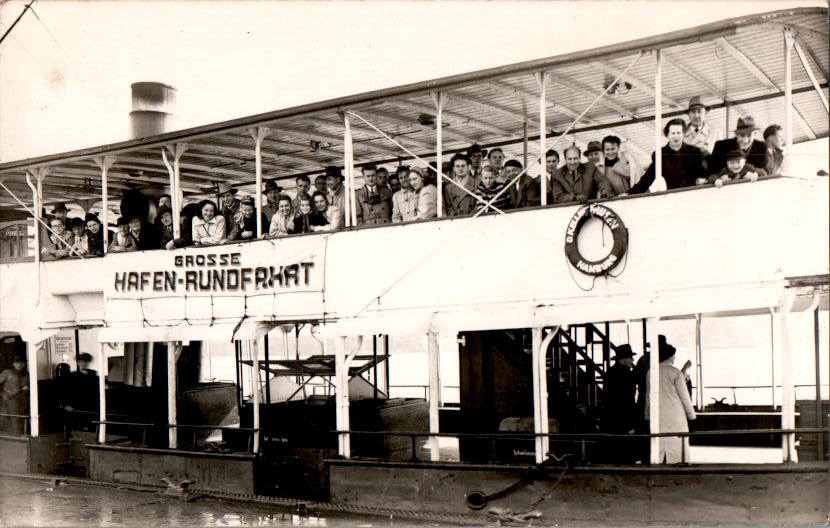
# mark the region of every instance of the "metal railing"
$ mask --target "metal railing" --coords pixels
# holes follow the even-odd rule
[[[164,424],[108,420],[106,421],[93,421],[97,428],[96,437],[101,425],[126,427],[128,430],[137,428],[141,429],[142,439],[142,446],[147,446],[148,440],[148,433],[152,430],[168,430],[172,428],[178,430],[186,429],[192,431],[193,445],[196,446],[198,432],[207,430],[214,431],[226,431],[246,433],[247,437],[247,442],[246,453],[251,453],[253,450],[253,443],[254,435],[259,433],[260,429],[241,427],[221,426],[198,424]]]
[[[24,415],[7,413],[0,413],[0,434],[10,434],[26,436],[30,434],[30,422],[31,418],[29,414]],[[13,430],[7,430],[7,428],[15,429],[14,424],[16,420],[22,420],[22,431],[19,433]]]

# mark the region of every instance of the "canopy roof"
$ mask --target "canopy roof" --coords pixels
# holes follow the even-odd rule
[[[827,8],[799,8],[740,17],[639,40],[300,106],[159,135],[71,152],[0,164],[0,177],[19,196],[32,200],[24,172],[37,167],[51,167],[44,184],[44,203],[75,202],[87,208],[101,197],[101,172],[94,158],[109,155],[117,158],[108,175],[110,203],[117,204],[123,189],[136,189],[158,194],[169,185],[169,176],[161,155],[163,147],[185,142],[188,146],[180,161],[182,190],[189,200],[214,195],[217,183],[225,181],[251,194],[255,192],[254,142],[249,129],[266,126],[271,131],[262,146],[263,178],[287,179],[281,186],[291,188],[295,175],[319,175],[327,164],[344,165],[344,129],[342,112],[352,110],[419,156],[430,158],[435,154],[435,107],[431,93],[438,92],[447,95],[443,116],[444,154],[464,150],[474,141],[487,148],[501,145],[507,157],[522,158],[526,124],[530,141],[538,138],[540,86],[534,74],[546,71],[548,147],[559,149],[574,142],[581,146],[611,133],[623,138],[623,148],[645,165],[654,147],[654,83],[656,64],[652,50],[664,49],[662,81],[664,119],[685,113],[690,97],[701,96],[709,109],[707,121],[723,137],[731,136],[738,117],[751,115],[762,129],[769,124],[785,124],[784,92],[785,78],[784,27],[790,28],[826,98],[828,90]],[[792,79],[794,114],[793,138],[796,143],[828,136],[828,114],[797,56],[793,53]],[[360,120],[352,118],[355,164],[385,164],[390,170],[411,157]],[[564,130],[636,59],[622,79],[631,86],[627,93],[608,94],[587,110],[567,137],[554,144],[555,137]],[[19,207],[5,192],[0,201],[3,207]],[[529,144],[530,160],[537,152],[537,143]]]

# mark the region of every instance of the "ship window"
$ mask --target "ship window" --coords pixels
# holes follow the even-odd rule
[[[29,221],[21,221],[0,227],[0,260],[13,260],[34,255],[35,251],[35,237],[34,228]]]

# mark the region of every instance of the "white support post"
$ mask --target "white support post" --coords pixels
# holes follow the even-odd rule
[[[99,352],[98,356],[99,362],[99,419],[100,423],[98,434],[98,443],[103,445],[106,441],[106,392],[107,360],[105,352],[105,343],[99,343]]]
[[[663,59],[662,50],[656,50],[655,96],[655,124],[654,128],[655,134],[655,181],[651,187],[660,190],[665,190],[666,186],[662,171],[662,93],[662,67]]]
[[[546,95],[547,73],[543,71],[535,75],[540,88],[539,111],[539,139],[541,174],[540,180],[541,192],[541,205],[547,205],[547,185],[546,162]],[[529,166],[526,160],[526,169]]]
[[[348,388],[348,372],[344,373],[345,368],[346,342],[346,336],[337,336],[336,340],[335,363],[335,391],[336,413],[336,427],[338,431],[346,431],[350,428],[349,421]],[[340,432],[338,435],[338,454],[344,458],[350,458],[350,449],[349,434]]]
[[[430,332],[427,336],[429,383],[428,405],[429,411],[429,433],[436,434],[440,432],[439,418],[440,396],[440,355],[439,350],[438,333]],[[429,440],[430,452],[430,461],[436,461],[440,460],[439,438],[436,436],[430,436]]]
[[[776,308],[773,317],[776,329],[776,338],[781,357],[781,428],[791,430],[795,428],[795,400],[793,376],[793,364],[789,339],[788,316],[792,306],[794,298],[788,291],[782,304]],[[797,462],[797,457],[795,446],[795,433],[782,434],[783,462]]]
[[[430,94],[436,109],[436,170],[437,200],[437,217],[442,218],[444,209],[443,202],[443,109],[446,96],[440,92],[431,92]]]
[[[180,213],[182,208],[181,204],[183,197],[181,190],[180,179],[180,159],[188,147],[186,143],[178,143],[171,147],[162,148],[162,158],[165,165],[167,167],[170,180],[170,187],[171,205],[173,221],[173,234],[174,238],[179,238],[181,228]],[[168,160],[167,155],[168,150],[173,157],[173,161],[172,166]]]
[[[255,141],[255,157],[256,201],[255,215],[256,217],[256,239],[260,238],[262,234],[261,212],[262,210],[262,156],[261,152],[262,144],[264,140],[271,131],[265,127],[249,128],[249,133]]]
[[[792,132],[793,128],[793,112],[792,89],[792,57],[793,39],[791,31],[788,27],[784,29],[785,52],[785,85],[784,89],[785,95],[785,150],[782,171],[785,174],[789,174],[790,162],[793,138]]]
[[[344,113],[344,167],[346,174],[345,179],[346,183],[345,212],[345,222],[346,228],[357,224],[356,212],[355,208],[356,202],[356,196],[354,186],[354,162],[353,145],[351,127],[351,119],[349,113]]]
[[[648,318],[647,323],[650,347],[649,368],[648,374],[649,398],[649,425],[651,434],[658,434],[660,430],[659,397],[660,393],[659,352],[659,327],[657,318]],[[659,464],[663,462],[660,451],[661,439],[657,437],[652,437],[650,443],[650,462],[653,464]]]
[[[108,170],[113,165],[116,160],[116,158],[112,156],[104,156],[102,157],[96,157],[95,162],[101,170],[102,186],[102,217],[101,219],[103,231],[103,250],[106,254],[109,245],[108,214]]]
[[[250,344],[252,351],[252,366],[253,380],[252,391],[253,413],[253,433],[252,453],[259,453],[260,435],[260,368],[259,364],[260,348],[262,340],[258,339],[254,339]]]
[[[176,342],[169,341],[167,344],[167,380],[168,392],[167,396],[168,410],[168,429],[169,449],[177,449],[177,422],[176,395],[177,391],[176,374]]]
[[[532,332],[532,370],[534,419],[535,447],[536,464],[541,464],[548,458],[549,450],[549,439],[546,435],[550,432],[548,420],[548,395],[547,386],[546,353],[548,346],[559,330],[558,325],[552,331],[543,337],[542,328],[533,327]]]
[[[697,368],[696,366],[697,376],[696,405],[699,410],[702,411],[705,402],[703,384],[702,361],[702,314],[695,314],[696,336],[696,358]]]
[[[36,185],[31,182],[32,172],[26,171],[26,181],[32,192],[33,198],[34,231],[36,252],[35,250],[34,260],[36,272],[36,279],[35,306],[39,306],[41,289],[41,269],[40,265],[41,259],[41,249],[42,247],[40,238],[42,222],[42,204],[41,183],[40,172],[36,177]]]
[[[38,381],[37,354],[38,347],[33,343],[27,342],[27,361],[29,389],[29,410],[30,408],[29,435],[35,437],[39,436],[39,404]]]

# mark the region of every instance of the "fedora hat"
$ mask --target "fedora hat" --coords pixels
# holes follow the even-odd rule
[[[233,194],[237,194],[238,190],[234,188],[229,184],[224,182],[219,184],[217,193],[221,195],[222,194],[229,192]]]
[[[727,153],[726,158],[728,160],[732,159],[741,158],[746,159],[746,153],[739,149],[732,149]]]
[[[705,105],[703,104],[702,99],[700,96],[693,96],[689,101],[688,105],[688,109],[689,111],[695,108],[704,108],[705,110]]]
[[[736,131],[746,130],[750,130],[750,131],[758,129],[752,116],[747,116],[744,118],[739,118],[737,122]]]
[[[634,353],[630,345],[626,344],[616,346],[616,352],[614,358],[616,360],[620,360],[622,359],[634,357]]]
[[[588,144],[584,154],[589,154],[593,152],[600,152],[603,150],[601,145],[599,141],[590,141]]]
[[[272,179],[273,180],[268,180],[265,184],[264,188],[264,192],[266,193],[272,190],[281,191],[280,187],[279,186],[276,182],[276,181]]]

